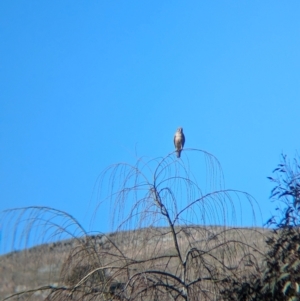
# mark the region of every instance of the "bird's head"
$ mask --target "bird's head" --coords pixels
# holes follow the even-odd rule
[[[177,132],[182,133],[183,133],[183,128],[181,127],[180,126],[177,130]]]

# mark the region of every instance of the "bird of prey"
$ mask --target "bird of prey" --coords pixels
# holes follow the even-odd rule
[[[182,150],[184,146],[185,141],[185,137],[183,133],[183,128],[179,127],[176,132],[174,138],[174,146],[175,144],[177,158],[180,158],[180,155]]]

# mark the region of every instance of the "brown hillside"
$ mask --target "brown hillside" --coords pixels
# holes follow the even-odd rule
[[[108,267],[104,271],[106,277],[114,272],[108,268],[113,260],[117,264],[112,253],[117,251],[111,246],[117,245],[121,252],[129,258],[141,260],[154,256],[172,255],[174,248],[171,234],[167,228],[148,228],[133,231],[113,233],[108,235],[89,236],[85,238],[68,240],[37,246],[23,251],[10,253],[0,257],[0,271],[1,275],[0,288],[0,301],[10,295],[37,288],[47,286],[43,289],[26,296],[31,300],[44,300],[50,292],[49,287],[67,287],[77,284],[93,267],[91,262],[96,262]],[[183,251],[193,246],[201,250],[212,250],[216,257],[223,255],[218,247],[215,252],[213,246],[224,241],[242,241],[246,245],[250,245],[255,248],[248,251],[254,255],[252,259],[250,257],[244,258],[245,250],[234,249],[228,253],[233,255],[225,259],[228,269],[234,269],[238,265],[242,264],[247,268],[253,258],[261,262],[261,255],[253,249],[259,250],[264,254],[266,236],[271,231],[260,228],[243,228],[227,229],[223,227],[212,226],[210,227],[176,228],[180,247]],[[173,270],[172,262],[165,262],[162,258],[155,266],[170,264],[168,270]],[[136,265],[136,270],[142,270],[146,268],[147,263]],[[99,254],[99,258],[91,259],[95,254]],[[118,275],[118,279],[122,284],[122,275]],[[102,277],[95,280],[101,281]]]

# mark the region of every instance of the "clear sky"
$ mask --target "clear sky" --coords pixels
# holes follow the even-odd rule
[[[246,191],[259,202],[263,217],[259,225],[266,221],[274,211],[275,205],[268,200],[273,185],[266,179],[279,162],[281,153],[288,154],[292,159],[300,145],[300,1],[54,1],[1,1],[0,9],[0,210],[33,205],[52,207],[69,212],[88,229],[91,214],[94,210],[95,183],[99,174],[110,164],[121,162],[135,163],[136,155],[152,158],[168,155],[173,149],[173,136],[177,126],[182,126],[186,136],[186,148],[199,148],[215,155],[222,165],[226,187]],[[91,230],[109,231],[108,224],[98,217]],[[104,207],[103,216],[107,215]]]

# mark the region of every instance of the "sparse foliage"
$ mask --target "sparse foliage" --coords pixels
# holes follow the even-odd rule
[[[286,156],[282,156],[282,161],[273,172],[274,176],[269,178],[275,185],[271,193],[271,198],[275,201],[279,201],[283,207],[277,209],[280,215],[269,219],[268,224],[275,226],[273,233],[266,241],[268,249],[263,259],[263,264],[256,276],[243,282],[233,281],[232,288],[228,290],[226,295],[228,300],[266,300],[291,301],[300,299],[300,207],[300,166],[296,158],[291,165]]]
[[[296,158],[291,165],[286,156],[282,156],[282,161],[274,171],[276,177],[269,177],[270,180],[276,184],[271,193],[271,198],[279,201],[283,204],[283,208],[278,210],[280,213],[279,217],[270,219],[270,223],[275,223],[274,235],[267,240],[269,247],[269,251],[266,257],[266,266],[264,270],[262,281],[264,295],[269,297],[269,300],[299,300],[300,296],[300,210],[300,166]]]

